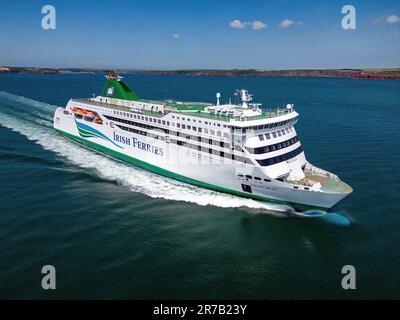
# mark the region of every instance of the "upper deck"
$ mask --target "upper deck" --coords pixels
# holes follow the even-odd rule
[[[134,102],[116,101],[120,99],[105,99],[91,98],[89,99],[72,99],[75,101],[91,105],[115,109],[128,112],[135,111],[151,116],[162,117],[168,113],[175,113],[190,116],[219,121],[227,122],[238,121],[243,123],[248,121],[263,120],[275,118],[290,114],[297,115],[294,109],[279,108],[263,110],[259,113],[244,115],[226,113],[211,112],[207,110],[207,107],[216,107],[210,104],[205,105],[186,103],[173,103],[166,101],[162,101],[146,100],[142,99]],[[156,112],[152,106],[154,106],[162,106]]]
[[[204,102],[186,102],[170,100],[164,100],[160,101],[156,100],[140,99],[136,93],[132,90],[122,81],[120,76],[113,71],[109,71],[106,76],[107,80],[106,84],[101,95],[94,98],[86,99],[73,99],[73,101],[130,112],[137,112],[161,118],[170,113],[175,113],[193,117],[197,117],[232,124],[239,127],[254,126],[288,120],[295,118],[299,115],[295,112],[293,105],[289,104],[284,108],[279,108],[263,110],[260,103],[251,103],[254,96],[244,89],[236,90],[234,94],[236,101],[241,101],[236,104],[232,104],[230,98],[228,103],[220,104],[220,93],[215,94],[217,100],[215,104]]]

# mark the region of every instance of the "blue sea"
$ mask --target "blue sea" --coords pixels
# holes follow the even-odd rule
[[[153,174],[93,152],[58,135],[52,128],[52,117],[56,107],[65,105],[71,97],[78,98],[90,97],[101,92],[105,77],[99,74],[69,74],[57,75],[1,74],[0,83],[0,298],[43,299],[114,299],[323,299],[400,298],[400,169],[400,81],[362,80],[343,78],[237,77],[201,77],[195,76],[125,75],[126,82],[143,98],[215,102],[215,92],[221,92],[221,101],[227,101],[236,88],[248,88],[254,95],[254,102],[261,102],[266,109],[293,103],[300,116],[296,128],[307,158],[311,163],[335,173],[354,188],[354,192],[321,217],[297,218],[284,214],[279,206],[202,189]],[[53,265],[56,269],[56,290],[42,290],[43,265]],[[353,265],[356,271],[356,290],[344,290],[341,285],[344,265]]]

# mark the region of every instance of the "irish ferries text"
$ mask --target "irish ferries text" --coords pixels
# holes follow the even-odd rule
[[[136,138],[135,137],[131,138],[120,135],[115,132],[113,132],[113,137],[114,141],[137,148],[142,150],[147,151],[160,156],[163,156],[164,152],[163,148],[152,145],[151,144],[142,142]]]

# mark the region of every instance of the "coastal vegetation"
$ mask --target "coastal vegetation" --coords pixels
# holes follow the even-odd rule
[[[233,76],[271,77],[277,76],[294,77],[346,77],[362,79],[391,79],[400,80],[400,68],[394,68],[392,69],[307,69],[285,70],[240,69],[228,69],[224,70],[212,69],[192,69],[170,70],[152,70],[130,69],[119,69],[119,73],[138,74],[174,75],[201,76],[224,76],[228,77]],[[104,73],[105,69],[83,68],[48,68],[20,67],[4,66],[0,68],[0,73],[19,73],[42,74],[85,73]]]

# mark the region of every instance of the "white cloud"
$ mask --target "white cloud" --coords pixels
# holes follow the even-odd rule
[[[237,29],[243,29],[249,27],[253,30],[258,30],[263,29],[267,27],[267,24],[266,24],[261,21],[255,20],[257,21],[249,22],[243,22],[237,19],[236,19],[234,20],[233,20],[229,23],[230,27]]]
[[[177,33],[173,33],[175,34],[172,34],[172,37],[176,39],[179,39],[180,37],[181,36]]]
[[[244,29],[246,27],[246,23],[244,23],[237,19],[234,20],[229,23],[230,27],[238,29]]]
[[[391,23],[389,24],[399,23],[400,21],[400,17],[396,15],[392,15],[387,17],[386,18],[386,22]]]
[[[281,21],[278,26],[279,29],[283,29],[288,28],[294,25],[302,25],[305,23],[302,21],[294,21],[289,19],[285,19]]]
[[[253,21],[255,22],[251,23],[251,28],[254,30],[258,30],[266,28],[267,26],[266,24],[260,21]]]
[[[393,24],[400,23],[400,17],[397,15],[389,15],[391,16],[384,17],[380,17],[372,21],[375,24],[382,24],[386,23]]]
[[[282,29],[283,28],[288,28],[294,24],[294,21],[289,19],[284,19],[283,22],[282,20],[278,26],[278,28]]]

